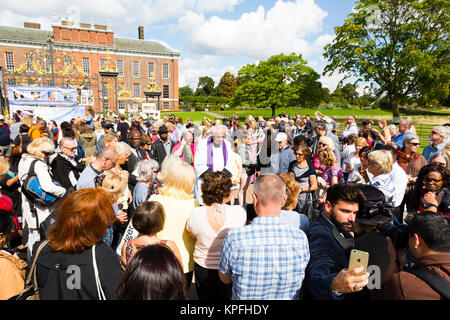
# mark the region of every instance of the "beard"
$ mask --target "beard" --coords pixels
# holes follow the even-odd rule
[[[353,222],[350,221],[345,223],[338,222],[333,210],[330,215],[330,220],[337,228],[339,232],[353,232],[354,227]]]

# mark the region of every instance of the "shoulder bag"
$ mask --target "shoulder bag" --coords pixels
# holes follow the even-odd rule
[[[429,269],[425,267],[416,268],[408,271],[408,272],[413,274],[422,280],[426,283],[435,291],[441,295],[445,300],[450,300],[450,282],[444,278],[434,271]]]
[[[321,212],[318,201],[315,196],[313,192],[308,192],[306,196],[306,201],[302,209],[301,208],[301,213],[305,214],[308,218],[310,222],[311,222],[319,216]]]
[[[24,288],[20,293],[8,299],[9,300],[40,300],[39,292],[39,288],[37,283],[36,274],[36,265],[37,259],[40,253],[44,247],[49,241],[43,241],[38,248],[35,255],[32,265],[25,283]]]
[[[94,272],[96,283],[97,291],[99,300],[107,300],[103,290],[102,287],[98,272],[95,253],[95,244],[92,248],[92,252],[93,264]]]
[[[20,134],[19,133],[20,144],[14,147],[13,147],[11,152],[12,156],[14,156],[19,155],[23,153],[22,145],[23,145],[22,135]]]

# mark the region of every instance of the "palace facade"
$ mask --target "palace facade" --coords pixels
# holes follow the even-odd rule
[[[102,112],[104,108],[114,112],[130,108],[141,108],[142,102],[154,103],[158,110],[178,110],[178,61],[180,53],[155,40],[144,40],[143,27],[138,28],[137,39],[131,39],[115,37],[110,25],[106,26],[89,23],[80,23],[76,25],[69,21],[52,24],[52,31],[42,30],[37,23],[24,23],[24,28],[0,26],[0,51],[1,57],[0,66],[2,70],[1,89],[3,100],[7,104],[7,84],[24,85],[47,85],[75,87],[93,92],[92,104],[96,111]],[[80,100],[80,105],[86,103]]]

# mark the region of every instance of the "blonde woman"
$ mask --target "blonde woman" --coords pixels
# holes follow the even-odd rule
[[[194,249],[194,240],[186,229],[186,224],[190,214],[194,208],[199,206],[198,201],[194,199],[193,190],[195,182],[195,173],[192,166],[184,162],[177,156],[171,154],[166,157],[161,166],[160,178],[164,184],[159,190],[159,195],[151,195],[149,201],[156,201],[162,204],[166,215],[166,220],[163,228],[157,235],[159,239],[173,240],[176,244],[180,251],[184,272],[189,287],[192,281],[194,265],[193,255]]]
[[[118,160],[117,160],[116,165],[112,170],[117,174],[121,176],[125,181],[129,181],[129,172],[125,170],[122,170],[121,166],[127,162],[129,157],[131,153],[131,147],[127,143],[123,142],[114,141],[110,144],[113,145],[118,156]],[[123,193],[117,201],[118,205],[121,205],[123,210],[125,211],[128,209],[129,205],[132,201],[132,194],[128,187],[128,183]]]
[[[385,119],[381,120],[378,120],[378,127],[384,139],[385,143],[391,141],[391,133],[389,128]]]
[[[358,137],[355,141],[355,152],[354,156],[350,159],[350,162],[346,164],[346,170],[349,174],[347,181],[352,181],[354,175],[357,170],[361,165],[361,161],[359,155],[360,150],[364,147],[368,145],[367,140],[363,137]]]
[[[392,179],[391,173],[394,161],[393,157],[391,152],[387,150],[375,150],[377,151],[372,151],[367,155],[368,161],[368,170],[373,176],[370,181],[369,184],[375,187],[384,193],[386,202],[391,202],[393,200],[395,189],[394,181]],[[394,203],[394,206],[399,206],[401,203]]]
[[[321,176],[324,180],[326,185],[324,187],[326,189],[332,185],[342,182],[343,173],[339,165],[337,165],[337,160],[335,155],[333,151],[327,148],[324,149],[319,152],[319,157],[321,165],[325,167]]]
[[[115,219],[112,223],[108,228],[106,233],[102,240],[110,246],[112,245],[114,232],[113,231],[114,225],[116,222],[122,224],[128,222],[127,214],[123,211],[121,209],[117,202],[127,187],[127,181],[122,178],[119,174],[117,174],[111,170],[109,170],[104,173],[99,175],[95,179],[96,186],[106,191],[111,198],[115,215]]]
[[[324,172],[325,168],[321,163],[320,160],[320,151],[324,150],[325,149],[329,150],[334,153],[334,150],[335,146],[333,141],[330,137],[326,136],[321,136],[317,144],[317,148],[316,153],[313,158],[313,165],[314,167],[317,171],[318,175],[320,175]]]
[[[18,177],[22,186],[27,177],[33,162],[35,162],[34,171],[43,190],[44,191],[57,197],[61,197],[66,193],[66,189],[57,185],[53,182],[48,163],[49,156],[53,154],[55,150],[55,146],[52,140],[45,138],[37,138],[28,145],[26,154],[23,154],[18,166]],[[50,205],[45,206],[34,204],[22,193],[22,205],[23,227],[28,225],[28,259],[31,259],[34,242],[40,241],[39,224],[47,218],[56,208],[56,202]],[[33,206],[36,211],[36,215],[32,213]]]

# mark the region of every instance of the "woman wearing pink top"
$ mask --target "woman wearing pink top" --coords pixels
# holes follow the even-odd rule
[[[194,261],[194,265],[195,283],[198,296],[200,300],[229,300],[231,296],[231,287],[221,282],[218,273],[218,268],[222,244],[225,237],[230,229],[244,226],[246,222],[246,211],[240,206],[231,206],[225,204],[230,201],[232,182],[229,176],[221,172],[212,172],[205,174],[202,186],[202,195],[204,206],[195,208],[192,212],[188,219],[186,228],[195,240]]]

